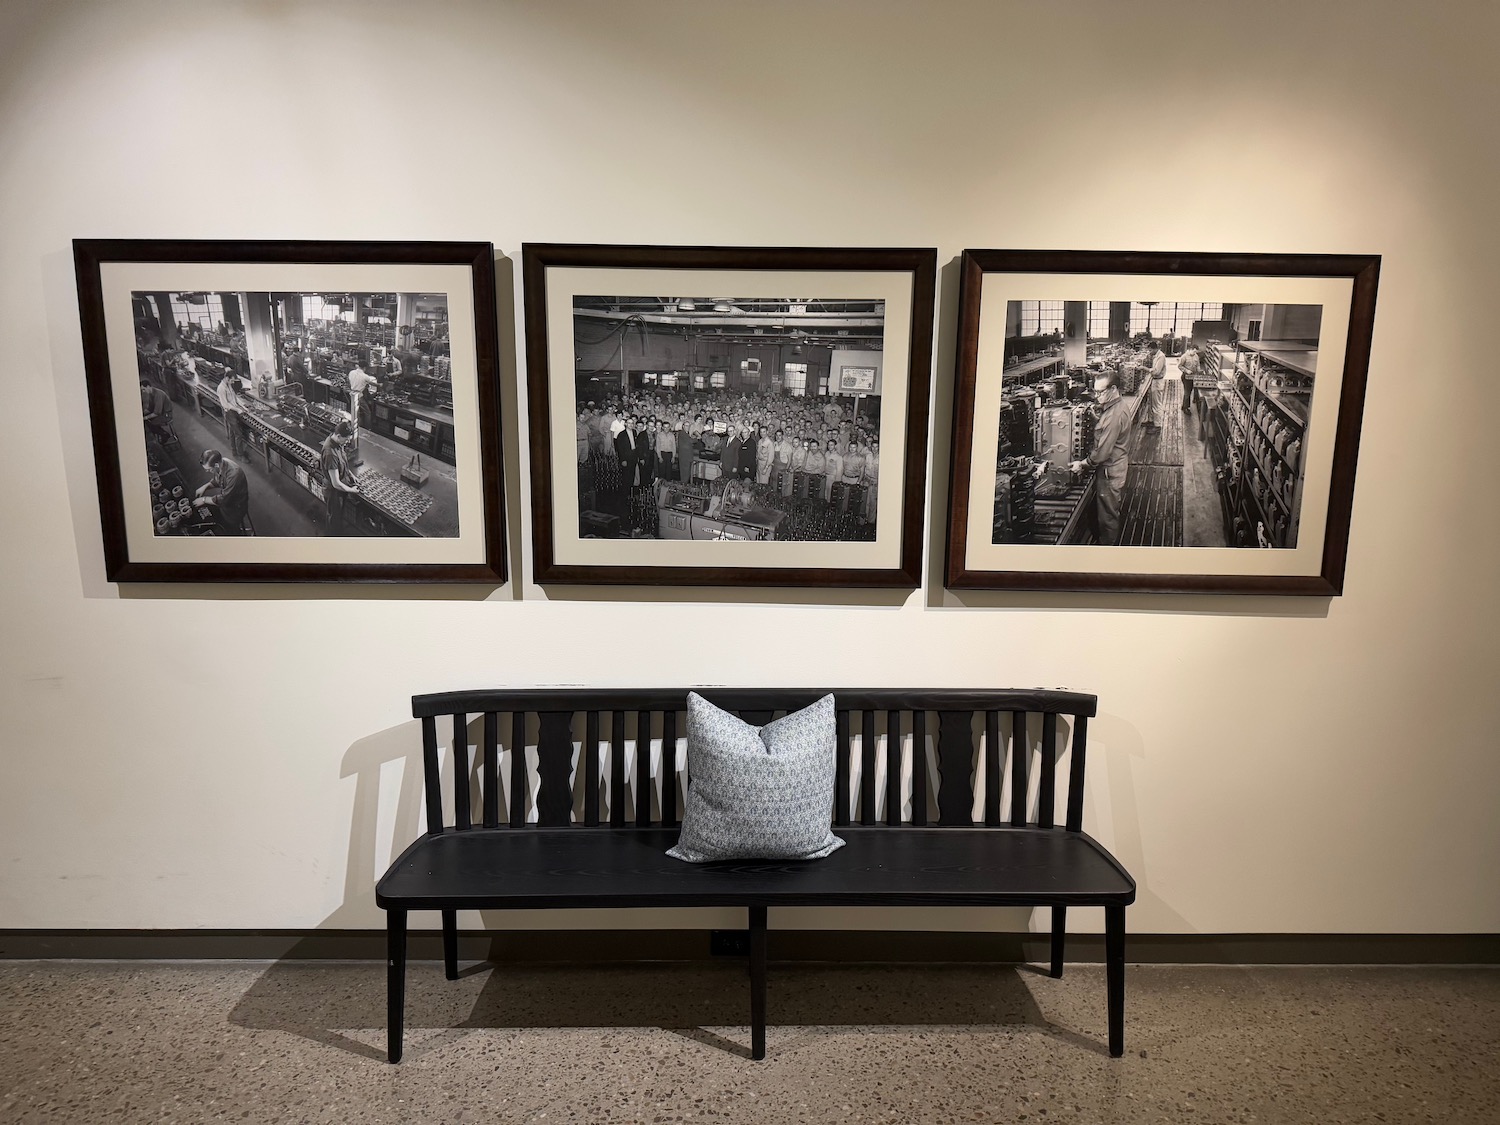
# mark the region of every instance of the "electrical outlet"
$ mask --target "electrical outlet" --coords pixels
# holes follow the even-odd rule
[[[731,956],[748,957],[750,950],[749,930],[712,930],[710,934],[710,956]]]

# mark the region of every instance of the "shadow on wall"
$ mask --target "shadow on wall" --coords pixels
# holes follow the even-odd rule
[[[421,960],[424,938],[437,956],[437,932],[414,931],[408,979],[407,1026],[415,1032],[407,1056],[438,1048],[473,1028],[621,1026],[661,1028],[745,1056],[749,1047],[704,1029],[746,1026],[749,998],[743,962],[645,962],[627,965],[596,963],[565,965],[484,961],[469,966],[455,983],[445,980],[440,964]],[[1041,1014],[1026,979],[1037,971],[1026,965],[928,965],[918,974],[888,966],[779,963],[772,975],[773,1026],[1025,1025],[1089,1051],[1104,1052],[1096,1035],[1056,1025]],[[374,886],[387,865],[424,831],[424,794],[420,724],[413,720],[354,742],[343,758],[340,777],[356,779],[342,904],[318,925],[319,932],[352,931],[371,940],[370,959],[383,952],[383,935],[371,932],[371,919],[380,917]],[[330,965],[323,960],[317,980],[306,976],[328,943],[313,935],[302,940],[258,978],[229,1014],[230,1022],[248,1028],[285,1030],[319,1044],[384,1061],[385,975],[377,963]],[[1115,853],[1140,882],[1140,899],[1186,930],[1186,922],[1149,891],[1133,778],[1133,759],[1145,757],[1140,735],[1124,719],[1105,714],[1092,727],[1090,822],[1110,818]],[[984,750],[978,737],[974,741],[975,812],[982,817]],[[939,779],[933,745],[926,747],[930,811],[935,817]],[[452,795],[453,754],[443,752],[441,791]],[[481,913],[486,930],[502,929],[511,916],[505,912]],[[1036,715],[1026,748],[1034,764],[1039,753],[1040,725]],[[1026,928],[1028,911],[999,912],[1012,928]],[[528,757],[529,794],[536,794],[534,730]],[[477,752],[471,756],[473,795],[479,795]],[[1097,802],[1101,768],[1109,799]],[[905,754],[904,790],[910,794],[909,754]],[[509,751],[502,755],[501,776],[508,776]],[[1064,722],[1058,731],[1065,745],[1071,734]],[[1030,817],[1036,817],[1036,792],[1028,802]],[[653,775],[659,773],[660,752],[653,754]],[[424,1039],[421,1028],[440,1029]],[[877,793],[886,787],[877,773]],[[863,756],[852,746],[855,765]],[[858,793],[857,771],[850,792]]]
[[[1143,907],[1151,915],[1154,932],[1189,934],[1197,930],[1153,890],[1140,817],[1134,763],[1146,760],[1146,748],[1138,728],[1119,715],[1102,711],[1090,725],[1089,785],[1085,787],[1086,827],[1093,826],[1092,835],[1107,835],[1111,852],[1137,881],[1137,898],[1132,908],[1139,917]],[[1094,751],[1096,746],[1105,751],[1101,754]]]

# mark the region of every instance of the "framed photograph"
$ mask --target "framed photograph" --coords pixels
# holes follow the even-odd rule
[[[107,576],[114,581],[258,581],[501,582],[505,580],[493,248],[487,243],[146,241],[79,239],[74,247]]]
[[[969,250],[962,257],[946,585],[955,588],[1209,592],[1326,595],[1341,594],[1379,267],[1378,256],[1246,255]]]
[[[523,247],[531,448],[535,576],[540,583],[636,583],[713,585],[915,587],[920,577],[936,251],[929,249],[806,249],[554,245]]]

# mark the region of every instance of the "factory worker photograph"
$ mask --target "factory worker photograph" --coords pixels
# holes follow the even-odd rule
[[[1095,517],[1098,540],[1101,545],[1116,545],[1119,540],[1122,501],[1129,466],[1128,447],[1130,433],[1129,416],[1118,387],[1118,375],[1112,371],[1102,371],[1095,374],[1093,386],[1101,412],[1094,427],[1094,447],[1088,458],[1073,462],[1070,467],[1076,474],[1091,468],[1095,471]]]

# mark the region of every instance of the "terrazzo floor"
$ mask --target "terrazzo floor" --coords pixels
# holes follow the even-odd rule
[[[1063,980],[1014,966],[771,964],[767,1060],[748,1059],[748,982],[742,961],[612,966],[471,966],[457,982],[444,981],[440,963],[414,962],[409,975],[406,1062],[384,1063],[384,968],[382,964],[309,962],[0,962],[0,1122],[835,1122],[1445,1122],[1500,1123],[1500,970],[1455,968],[1131,966],[1127,979],[1127,1055],[1112,1061],[1104,1048],[1104,980],[1099,965],[1070,965]]]

